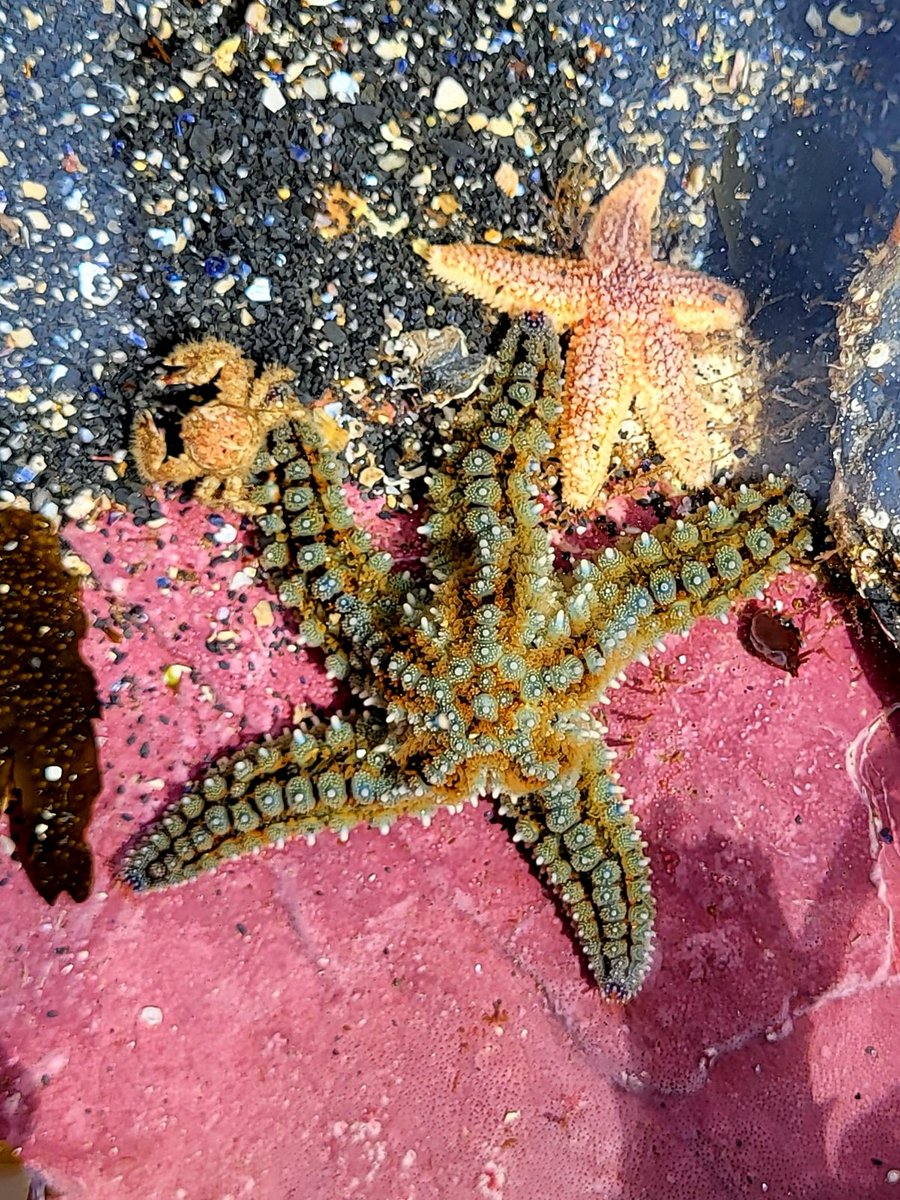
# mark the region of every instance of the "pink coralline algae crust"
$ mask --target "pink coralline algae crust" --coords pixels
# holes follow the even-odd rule
[[[604,1003],[583,972],[554,908],[485,804],[431,825],[400,824],[386,837],[368,830],[239,862],[184,888],[141,898],[113,880],[119,849],[170,798],[202,759],[291,720],[292,704],[339,705],[340,695],[309,654],[292,649],[276,604],[266,625],[267,590],[235,574],[253,564],[243,539],[215,544],[216,523],[199,507],[167,504],[168,523],[152,531],[123,518],[67,537],[93,571],[84,599],[93,626],[83,645],[105,708],[99,731],[105,783],[90,835],[97,858],[97,890],[85,904],[45,907],[11,860],[0,868],[3,908],[0,1133],[69,1200],[239,1200],[456,1200],[731,1200],[768,1195],[795,1200],[870,1200],[894,1194],[889,1172],[900,1169],[900,1052],[893,916],[899,891],[900,711],[832,605],[796,575],[777,590],[812,651],[795,679],[742,650],[734,626],[705,622],[646,667],[635,666],[610,708],[611,740],[651,850],[659,912],[657,963],[641,995],[625,1008]]]

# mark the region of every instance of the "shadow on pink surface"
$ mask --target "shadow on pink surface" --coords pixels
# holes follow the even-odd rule
[[[721,1200],[768,1195],[813,1200],[871,1200],[893,1194],[890,1171],[900,1170],[898,999],[894,922],[898,884],[897,819],[900,770],[895,700],[871,684],[842,619],[809,582],[793,576],[776,593],[804,625],[810,655],[795,680],[743,652],[732,626],[704,622],[647,668],[635,667],[610,712],[611,737],[650,848],[659,910],[659,957],[643,993],[625,1009],[605,1004],[586,978],[553,906],[486,805],[428,828],[402,823],[387,837],[367,831],[234,864],[183,889],[137,898],[111,878],[122,844],[172,797],[203,759],[290,721],[294,702],[333,706],[335,691],[306,652],[296,651],[266,590],[246,572],[253,559],[203,511],[170,503],[165,527],[136,529],[127,518],[68,536],[94,573],[85,598],[94,627],[85,645],[104,703],[105,783],[91,837],[98,857],[98,890],[84,905],[42,906],[11,861],[0,871],[5,911],[0,1009],[5,1045],[0,1132],[70,1200],[134,1197],[414,1200],[473,1196],[485,1200]]]

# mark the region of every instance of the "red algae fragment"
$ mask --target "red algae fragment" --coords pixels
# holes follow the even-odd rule
[[[100,711],[92,674],[79,655],[79,643],[87,628],[77,582],[62,567],[58,540],[48,521],[25,510],[0,510],[0,812],[7,810],[15,849],[35,890],[51,905],[63,890],[80,903],[91,891],[93,868],[91,851],[83,838],[101,782],[91,721]]]

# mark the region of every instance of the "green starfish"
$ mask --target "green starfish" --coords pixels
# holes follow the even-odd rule
[[[329,829],[343,838],[361,821],[386,831],[402,815],[416,816],[427,824],[438,806],[454,811],[489,794],[568,915],[590,968],[606,995],[623,1001],[638,992],[652,961],[654,907],[644,843],[610,762],[604,727],[592,711],[628,664],[704,615],[723,617],[736,599],[757,594],[769,578],[810,554],[807,496],[774,478],[578,562],[571,571],[557,569],[539,498],[553,487],[553,438],[560,415],[561,371],[559,342],[543,317],[517,320],[501,347],[492,381],[458,425],[439,469],[431,475],[424,576],[398,571],[353,518],[343,495],[344,464],[324,443],[312,419],[293,419],[274,433],[276,479],[250,496],[265,508],[262,558],[284,604],[298,613],[300,641],[321,648],[331,674],[346,679],[362,703],[358,717],[310,723],[221,759],[143,833],[124,863],[123,878],[138,891],[183,883],[235,856]]]

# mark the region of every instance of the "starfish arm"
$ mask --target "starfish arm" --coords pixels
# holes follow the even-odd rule
[[[691,347],[687,337],[666,323],[658,322],[644,331],[644,344],[635,402],[635,407],[653,438],[658,451],[674,470],[685,489],[695,490],[708,486],[712,480],[712,449],[707,427],[707,415],[697,387]]]
[[[655,281],[663,311],[668,313],[675,327],[684,333],[706,333],[734,330],[743,322],[747,310],[746,299],[740,290],[704,273],[658,264]]]
[[[603,699],[622,671],[672,633],[685,634],[697,619],[707,615],[725,619],[730,608],[741,600],[758,596],[769,581],[795,564],[812,562],[812,543],[807,525],[811,507],[808,497],[785,480],[771,476],[765,483],[721,494],[718,500],[680,519],[663,522],[648,533],[620,539],[593,562],[584,560],[577,565],[565,607],[573,630],[571,651],[586,667],[580,686],[570,693],[569,703],[586,709]]]
[[[303,616],[297,634],[303,643],[323,649],[329,671],[337,678],[346,678],[349,669],[369,660],[386,641],[386,630],[396,623],[407,581],[402,575],[391,573],[392,557],[376,549],[369,534],[358,526],[342,491],[347,465],[327,445],[312,414],[304,414],[282,424],[274,431],[272,453],[277,465],[274,479],[249,491],[249,502],[266,510],[257,522],[262,535],[262,564],[277,585],[280,602]]]
[[[560,780],[539,792],[509,803],[517,818],[515,838],[527,851],[566,912],[591,971],[607,998],[628,1001],[639,991],[652,963],[655,904],[651,892],[649,864],[635,818],[608,770],[608,754],[601,748],[586,754],[580,780]]]
[[[622,423],[628,413],[634,390],[632,356],[627,335],[614,325],[588,319],[577,325],[571,337],[566,357],[565,404],[559,430],[559,456],[562,467],[562,494],[564,502],[578,509],[588,508],[608,476],[611,454]]]
[[[659,166],[646,166],[636,171],[617,184],[601,201],[590,223],[583,249],[584,258],[597,266],[625,259],[651,260],[651,229],[653,216],[658,207],[665,181],[665,171]]]
[[[562,589],[553,572],[553,553],[537,499],[549,483],[549,459],[554,446],[547,429],[558,420],[561,372],[558,340],[544,317],[539,314],[516,322],[497,352],[495,378],[467,419],[459,424],[441,467],[430,479],[432,513],[421,531],[429,540],[428,569],[436,584],[429,602],[406,608],[404,615],[413,632],[409,649],[392,655],[387,668],[394,688],[402,692],[388,709],[390,720],[409,724],[411,753],[422,759],[422,773],[432,786],[458,787],[464,792],[486,787],[487,775],[469,771],[469,763],[480,755],[493,760],[495,772],[505,779],[508,765],[498,752],[500,745],[518,745],[515,729],[503,727],[499,695],[513,688],[541,688],[537,675],[527,677],[528,659],[564,635],[564,627],[553,623],[562,603]]]
[[[413,246],[426,261],[433,274],[443,283],[478,299],[493,308],[515,317],[539,310],[547,315],[558,331],[565,329],[585,315],[590,302],[590,271],[586,264],[574,260],[554,259],[528,253],[519,253],[496,247],[458,243],[434,245],[419,241]]]
[[[319,833],[329,829],[343,840],[354,826],[365,823],[386,832],[400,815],[415,815],[428,820],[438,801],[414,776],[401,777],[390,756],[383,722],[362,718],[351,724],[333,716],[328,724],[308,729],[296,729],[277,738],[252,744],[219,761],[145,829],[127,853],[120,869],[121,878],[137,892],[182,884],[232,858],[251,854],[302,835],[312,845]]]
[[[552,562],[547,534],[541,527],[537,496],[549,486],[548,463],[553,444],[546,429],[556,422],[560,408],[560,361],[558,341],[540,314],[516,323],[498,350],[494,380],[479,401],[468,421],[461,421],[442,469],[431,477],[432,516],[425,530],[430,542],[428,565],[440,575],[452,574],[452,585],[469,613],[487,598],[510,600],[532,573],[545,574]],[[536,599],[529,594],[521,599],[524,607]],[[443,602],[448,594],[444,587],[437,597]]]

